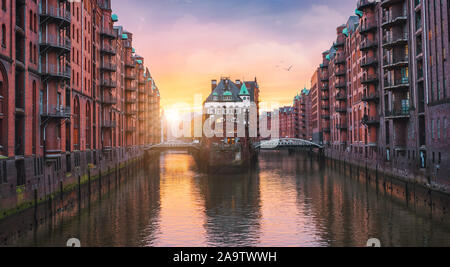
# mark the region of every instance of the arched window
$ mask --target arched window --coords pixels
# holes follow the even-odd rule
[[[6,9],[6,0],[2,0],[2,10],[5,11],[6,11],[7,7]]]

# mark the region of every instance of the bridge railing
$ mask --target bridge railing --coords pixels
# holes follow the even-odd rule
[[[255,144],[255,148],[268,150],[271,149],[286,148],[307,147],[324,148],[320,145],[313,142],[301,139],[287,138],[283,138],[285,139],[277,139],[262,141],[258,143]]]

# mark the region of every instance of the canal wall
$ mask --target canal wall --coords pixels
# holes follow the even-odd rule
[[[439,221],[450,223],[450,191],[445,187],[433,186],[428,184],[428,180],[423,177],[412,176],[405,174],[408,172],[401,172],[388,168],[380,167],[374,162],[366,161],[362,159],[358,160],[348,158],[343,155],[333,154],[325,152],[326,164],[330,167],[336,169],[349,177],[365,183],[379,192],[390,197],[393,201],[405,204],[409,207],[413,208],[416,212],[430,216]]]
[[[134,173],[139,165],[142,167],[144,161],[152,160],[160,155],[156,152],[146,152],[141,149],[133,149],[124,153],[122,157],[113,157],[106,161],[99,162],[99,165],[87,164],[85,168],[76,168],[70,173],[65,173],[62,177],[58,177],[58,185],[36,187],[30,192],[24,193],[22,197],[14,199],[17,204],[13,208],[1,210],[0,225],[0,246],[4,246],[10,244],[22,236],[42,225],[50,222],[56,224],[60,219],[74,216],[80,212],[84,208],[89,207],[90,203],[98,200],[107,193],[114,189],[120,184],[122,179],[125,179]],[[11,199],[9,203],[15,203]]]

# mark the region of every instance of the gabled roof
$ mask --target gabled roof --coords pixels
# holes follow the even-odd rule
[[[242,86],[235,83],[228,78],[223,78],[217,85],[215,89],[214,89],[206,100],[206,102],[225,102],[224,96],[230,97],[231,95],[231,100],[227,100],[225,101],[238,102],[243,102],[240,96],[241,90],[244,85],[244,83],[248,93],[250,97],[250,101],[254,101],[255,97],[255,91],[258,87],[257,82],[243,82]],[[226,91],[228,93],[225,95]]]
[[[246,86],[245,81],[242,85],[239,95],[243,96],[247,96],[250,95]]]

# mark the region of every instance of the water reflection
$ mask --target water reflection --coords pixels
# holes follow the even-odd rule
[[[133,170],[122,173],[117,188],[92,203],[75,218],[62,218],[62,222],[42,227],[32,235],[24,237],[17,245],[61,246],[71,237],[78,237],[84,246],[364,246],[369,238],[375,237],[381,240],[384,246],[450,246],[450,229],[448,217],[442,222],[419,213],[401,201],[394,201],[387,193],[379,192],[361,179],[342,174],[337,168],[332,168],[303,154],[290,154],[286,152],[264,152],[259,155],[258,166],[241,175],[209,176],[198,172],[193,157],[184,153],[165,153],[154,164],[143,164]]]

